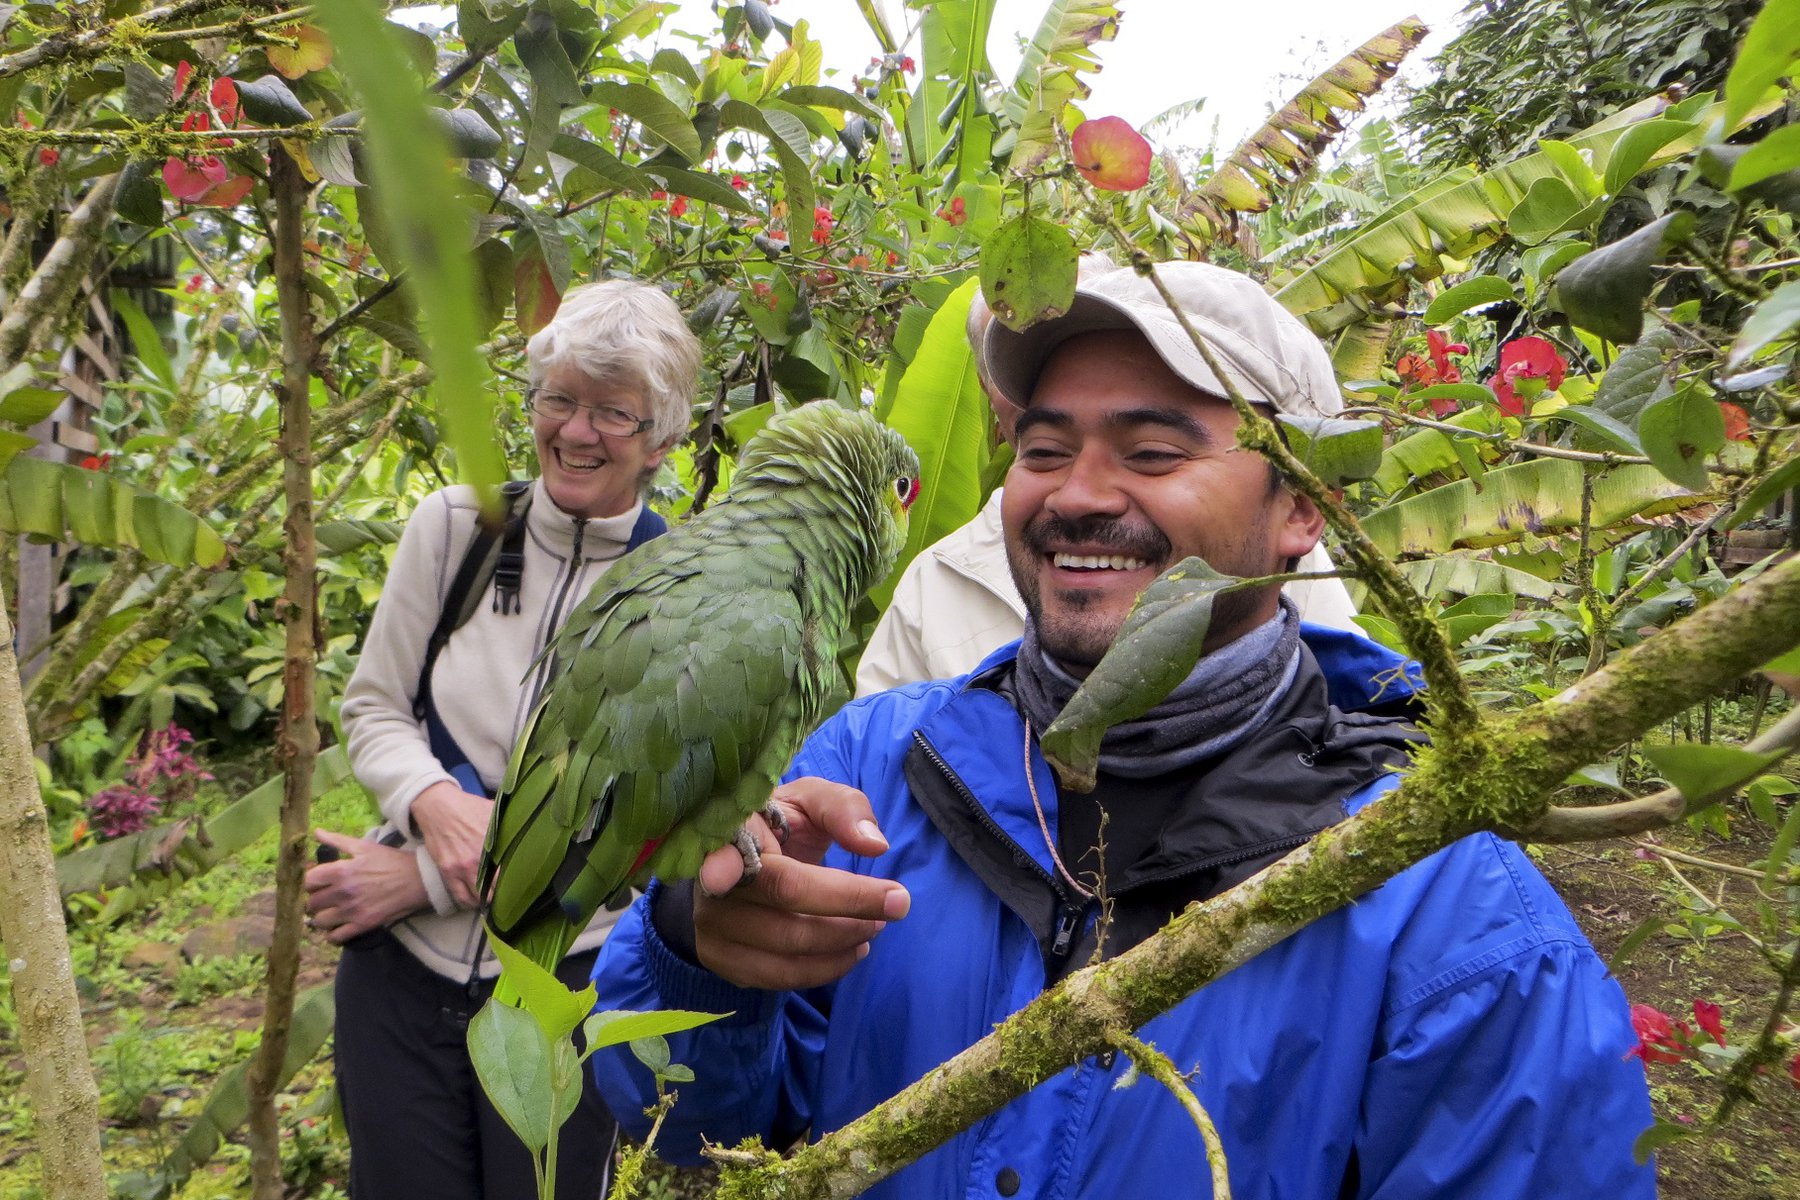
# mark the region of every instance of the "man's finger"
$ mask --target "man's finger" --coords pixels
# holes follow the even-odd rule
[[[854,854],[869,856],[879,855],[888,849],[888,843],[875,821],[870,801],[863,792],[847,785],[815,777],[804,777],[779,785],[771,794],[771,801],[782,805],[784,811],[792,813],[797,809],[805,824],[821,830],[831,841]]]
[[[872,921],[898,920],[910,911],[910,894],[897,882],[870,877],[773,855],[765,859],[763,869],[751,886],[740,893],[744,902],[812,916],[843,917]]]

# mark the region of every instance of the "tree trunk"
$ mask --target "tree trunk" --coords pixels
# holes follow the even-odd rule
[[[284,770],[275,924],[270,952],[262,1038],[248,1075],[250,1098],[249,1132],[254,1200],[281,1200],[283,1189],[275,1097],[286,1052],[295,995],[301,934],[302,890],[309,834],[312,772],[320,741],[314,702],[317,555],[314,526],[310,396],[313,332],[301,258],[303,211],[307,185],[291,158],[279,147],[272,152],[270,182],[275,201],[274,264],[280,315],[283,368],[280,389],[282,420],[280,441],[286,500],[283,613],[287,630],[283,710],[277,753]]]
[[[58,889],[47,821],[38,786],[30,734],[25,719],[11,624],[0,596],[0,930],[9,960],[12,991],[26,1064],[26,1088],[36,1116],[46,1195],[52,1200],[105,1200],[107,1193],[99,1133],[99,1094],[87,1049]]]
[[[81,282],[98,253],[113,212],[120,175],[116,173],[97,180],[63,226],[63,231],[16,297],[9,301],[4,317],[0,319],[0,375],[5,373],[40,347],[48,334],[62,326]]]

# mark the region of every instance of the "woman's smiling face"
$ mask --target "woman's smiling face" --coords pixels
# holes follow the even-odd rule
[[[662,462],[668,448],[653,446],[649,429],[626,437],[598,432],[590,412],[579,410],[563,421],[532,413],[534,442],[547,492],[559,508],[573,516],[589,518],[616,516],[630,509],[639,499],[641,481]],[[613,407],[643,420],[652,416],[651,404],[639,387],[598,383],[573,364],[561,364],[546,373],[537,392],[564,397],[590,409]]]

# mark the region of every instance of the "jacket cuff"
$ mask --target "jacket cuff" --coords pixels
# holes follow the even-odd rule
[[[426,846],[421,842],[415,846],[415,857],[421,879],[434,912],[440,916],[448,916],[458,911],[458,905],[449,892],[440,870],[428,852]]]
[[[659,879],[652,881],[641,903],[648,905],[643,934],[645,964],[663,1007],[732,1015],[719,1024],[736,1027],[772,1021],[783,993],[739,987],[682,956],[664,936],[660,927],[666,911],[670,921],[685,920],[688,937],[692,939],[692,896],[691,885],[668,885]],[[683,904],[677,892],[685,892],[685,912],[681,911]]]

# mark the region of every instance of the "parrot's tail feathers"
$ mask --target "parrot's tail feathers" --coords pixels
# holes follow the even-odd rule
[[[661,838],[651,840],[645,844],[631,867],[630,874],[635,875],[650,859],[663,842]]]

